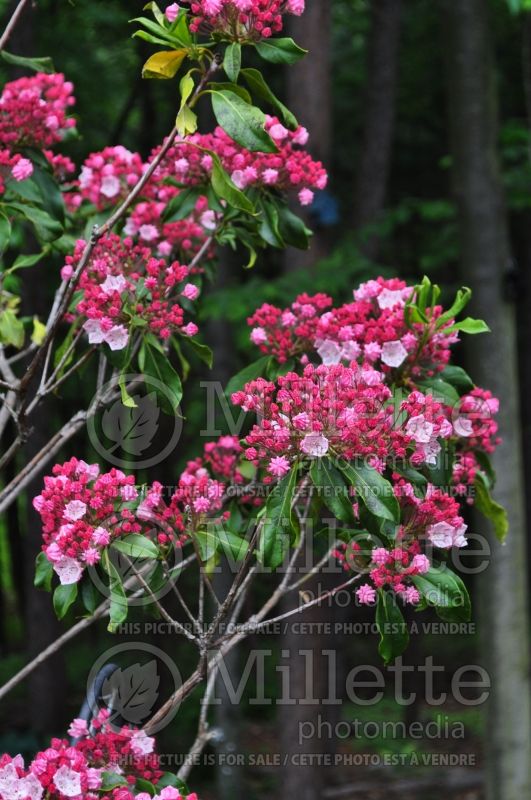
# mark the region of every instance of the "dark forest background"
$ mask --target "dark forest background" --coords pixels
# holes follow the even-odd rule
[[[360,281],[381,274],[415,281],[426,273],[450,297],[462,283],[475,289],[474,314],[485,318],[494,332],[458,355],[479,383],[501,396],[504,446],[497,457],[498,499],[509,507],[512,527],[507,547],[493,547],[496,556],[485,574],[468,582],[475,596],[476,634],[414,636],[404,662],[420,665],[430,653],[444,669],[437,678],[438,689],[447,689],[453,672],[464,664],[482,664],[495,682],[490,705],[463,707],[451,700],[437,708],[423,703],[422,674],[408,675],[408,691],[417,691],[420,699],[410,707],[398,706],[391,697],[373,707],[295,707],[257,706],[223,707],[216,713],[227,738],[219,747],[249,753],[293,752],[299,723],[320,713],[333,720],[396,721],[463,721],[465,739],[418,740],[377,736],[319,742],[313,749],[367,754],[458,753],[475,755],[475,765],[451,768],[384,767],[197,769],[190,783],[205,798],[263,798],[278,794],[308,800],[324,797],[393,797],[516,800],[515,773],[521,783],[529,746],[529,678],[526,662],[528,627],[526,529],[531,513],[531,494],[525,490],[531,463],[531,12],[512,13],[504,0],[307,0],[307,14],[293,21],[291,34],[311,52],[307,59],[286,73],[269,65],[267,79],[311,133],[310,149],[330,170],[330,187],[319,195],[307,221],[316,233],[310,251],[262,254],[254,270],[243,272],[237,255],[222,255],[218,277],[201,307],[202,338],[215,350],[214,378],[224,381],[256,355],[248,342],[246,318],[262,301],[288,305],[301,291],[324,291],[345,302]],[[12,53],[53,57],[56,68],[74,82],[80,135],[64,149],[77,163],[107,145],[122,144],[146,156],[173,126],[177,97],[177,83],[141,80],[140,71],[150,47],[130,37],[129,19],[139,13],[143,3],[129,0],[40,0],[11,39]],[[61,735],[82,701],[90,664],[115,641],[96,624],[9,696],[0,707],[0,751],[32,753],[51,735]],[[1,622],[0,627],[0,683],[54,638],[63,626],[55,621],[48,598],[32,588],[32,567],[41,532],[28,500],[38,492],[38,483],[0,525]],[[284,636],[251,641],[250,647],[271,648],[266,674],[269,696],[278,696],[281,650],[290,649],[294,680],[304,681],[299,647],[338,649],[338,676],[358,664],[378,664],[376,636],[301,637],[290,631]],[[187,381],[184,411],[188,422],[176,452],[155,470],[154,478],[174,481],[186,459],[195,456],[204,419],[204,396],[198,383],[207,376],[197,366]],[[161,735],[162,752],[183,752],[192,738],[195,707],[192,700]],[[24,300],[35,309],[46,307],[60,264],[50,263],[48,278],[40,266]],[[24,458],[76,401],[65,395],[47,407]],[[176,645],[161,638],[152,640],[186,666]],[[83,434],[76,439],[80,452],[97,459]],[[354,609],[337,612],[347,621],[364,621]],[[331,619],[330,608],[313,611],[312,621]],[[19,76],[15,68],[0,65],[2,80]],[[75,392],[90,392],[89,378],[80,380]],[[201,121],[203,131],[214,124],[206,112]],[[10,3],[0,1],[0,15],[6,18]],[[320,670],[315,677],[317,691],[324,689]]]

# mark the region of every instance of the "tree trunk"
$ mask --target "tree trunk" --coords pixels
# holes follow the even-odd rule
[[[371,24],[367,52],[367,68],[362,139],[357,165],[353,204],[353,225],[356,230],[377,222],[383,211],[386,198],[394,135],[397,80],[402,7],[401,0],[373,0],[371,7]],[[378,250],[378,238],[372,235],[363,243],[362,250],[369,258],[375,258]]]
[[[309,150],[314,158],[321,160],[326,167],[329,162],[332,144],[332,97],[330,55],[331,17],[331,0],[311,0],[302,16],[290,21],[290,33],[300,45],[311,52],[309,56],[287,70],[287,104],[302,125],[308,128],[310,133]],[[303,217],[310,228],[315,229],[309,251],[302,251],[290,248],[285,252],[284,262],[288,270],[310,267],[329,253],[329,247],[325,231],[317,229],[311,218],[311,212],[301,211],[299,204],[294,207],[294,212]]]
[[[500,178],[497,151],[497,113],[494,70],[489,43],[487,4],[484,0],[440,0],[445,39],[454,181],[459,213],[463,279],[475,291],[472,312],[485,317],[493,334],[475,338],[469,346],[469,357],[473,359],[475,376],[501,399],[500,432],[503,442],[492,459],[498,476],[494,497],[508,509],[510,530],[507,546],[501,546],[492,539],[492,562],[482,577],[485,602],[485,652],[492,683],[489,706],[487,740],[488,800],[517,800],[531,796],[530,771],[530,685],[525,543],[526,539],[523,504],[523,482],[515,312],[507,292],[507,274],[510,267],[510,247],[506,212]]]

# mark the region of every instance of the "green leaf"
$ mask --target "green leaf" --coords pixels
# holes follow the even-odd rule
[[[34,206],[18,203],[10,202],[9,207],[17,212],[34,225],[37,235],[40,240],[48,242],[53,241],[61,236],[64,227],[56,220],[43,210]]]
[[[138,22],[157,39],[167,45],[173,45],[178,41],[177,37],[163,26],[145,17],[137,17],[139,18],[134,18],[129,22]],[[152,42],[152,39],[148,39],[144,31],[139,31],[132,35],[134,36],[138,36]]]
[[[43,208],[52,218],[56,220],[62,225],[64,225],[65,215],[65,210],[63,196],[55,179],[50,172],[49,168],[44,169],[38,166],[34,166],[34,170],[32,176],[32,181],[37,184],[41,193],[43,200]]]
[[[11,309],[5,309],[0,315],[0,342],[7,344],[19,349],[24,345],[24,327],[22,321],[17,317],[15,312]]]
[[[59,585],[55,590],[53,596],[53,603],[55,612],[58,619],[62,619],[76,599],[78,594],[78,584],[76,583],[66,585]]]
[[[256,48],[260,56],[265,60],[273,63],[290,65],[295,63],[304,57],[308,51],[300,47],[294,42],[291,37],[282,38],[264,39],[256,43]]]
[[[421,473],[407,464],[403,464],[393,463],[393,471],[398,473],[406,478],[410,482],[415,485],[425,487],[428,481],[426,477]]]
[[[238,189],[223,167],[221,161],[215,152],[208,151],[212,159],[212,167],[211,180],[212,186],[217,196],[225,200],[232,207],[252,215],[256,213],[253,204],[240,189]]]
[[[437,567],[432,566],[428,572],[422,575],[415,575],[410,578],[428,605],[449,610],[453,618],[462,621],[469,621],[471,614],[471,606],[468,592],[461,578],[445,566]]]
[[[224,91],[224,90],[232,92],[238,95],[243,101],[249,105],[252,105],[252,99],[248,90],[244,87],[238,84],[228,81],[223,82],[213,82],[209,83],[209,88],[216,91]]]
[[[46,249],[36,254],[26,255],[19,255],[7,272],[13,272],[19,269],[27,268],[33,266],[39,262],[47,253]],[[1,241],[1,233],[0,235],[0,243]],[[1,219],[0,221],[0,227],[1,225]],[[0,247],[1,250],[1,244]]]
[[[380,636],[378,651],[383,660],[387,664],[403,653],[409,643],[409,635],[406,624],[401,611],[397,604],[395,593],[379,590],[376,612],[376,623]]]
[[[50,74],[55,72],[55,68],[52,59],[49,57],[45,57],[31,58],[12,54],[4,50],[0,51],[0,55],[4,61],[12,65],[23,67],[39,72]]]
[[[101,783],[98,790],[100,792],[110,792],[116,788],[129,785],[124,776],[113,772],[103,772],[101,775]]]
[[[452,476],[455,457],[455,445],[447,440],[440,440],[441,448],[437,456],[436,463],[426,465],[430,482],[436,486],[445,489],[451,485]]]
[[[270,89],[259,70],[251,68],[246,68],[241,70],[241,74],[244,79],[253,93],[269,103],[280,115],[285,124],[291,129],[295,131],[298,126],[298,121],[294,115],[276,96]]]
[[[155,787],[151,782],[146,780],[142,778],[137,778],[135,784],[135,790],[138,792],[144,792],[148,794],[152,797],[158,792]]]
[[[203,343],[196,341],[195,337],[183,337],[183,343],[193,351],[199,359],[211,369],[213,365],[213,361],[214,355],[212,350],[210,347]]]
[[[278,225],[280,234],[285,243],[302,250],[308,250],[313,233],[305,224],[303,220],[292,212],[287,206],[280,205],[278,208]]]
[[[435,399],[449,406],[453,407],[459,403],[460,396],[456,390],[451,384],[444,381],[438,377],[432,377],[417,382],[417,386],[423,390],[427,394],[432,394]]]
[[[11,223],[8,217],[0,211],[0,255],[6,250],[9,245],[11,236]]]
[[[194,209],[198,199],[201,194],[201,189],[196,187],[190,187],[178,192],[180,193],[170,200],[163,214],[163,221],[168,222],[179,221],[189,216]]]
[[[223,64],[224,69],[230,81],[237,82],[241,66],[241,44],[234,42],[226,48]]]
[[[246,554],[248,550],[248,542],[243,538],[235,534],[221,525],[211,525],[206,529],[197,531],[192,534],[198,543],[203,561],[209,561],[216,553],[221,552],[237,560],[241,560]]]
[[[100,600],[100,595],[89,576],[85,576],[81,582],[81,598],[84,606],[87,612],[92,615],[96,609]]]
[[[464,309],[471,299],[472,293],[471,289],[468,287],[463,287],[458,290],[454,301],[450,308],[447,310],[437,318],[437,327],[439,327],[447,321],[453,319]]]
[[[181,44],[186,47],[193,45],[193,38],[189,29],[189,16],[184,8],[171,25],[169,29],[169,32],[172,37]]]
[[[349,497],[349,491],[342,474],[327,458],[320,458],[313,461],[310,470],[310,477],[315,487],[322,490],[320,496],[327,507],[335,516],[339,520],[346,523],[354,523],[355,519],[352,506],[352,501]]]
[[[259,229],[259,233],[263,240],[272,247],[281,248],[285,248],[285,243],[280,233],[279,226],[279,217],[277,208],[275,203],[263,198],[260,203],[261,211],[262,209],[261,223]]]
[[[374,516],[397,523],[400,521],[400,510],[397,498],[394,495],[392,485],[375,469],[364,464],[359,465],[349,464],[339,467],[350,484],[356,488],[357,495],[366,507]]]
[[[245,384],[263,375],[267,367],[270,357],[266,355],[251,363],[230,379],[225,390],[225,395],[230,398],[232,394],[242,389]]]
[[[35,568],[34,587],[41,588],[47,591],[51,591],[51,583],[53,575],[53,566],[46,556],[44,552],[41,551],[37,556],[35,562]]]
[[[474,384],[472,380],[465,370],[458,366],[447,366],[439,375],[439,377],[456,388],[461,395],[469,391],[470,391],[474,388]]]
[[[190,792],[188,785],[174,774],[173,773],[165,772],[157,782],[157,789],[166,787],[171,786],[179,789],[183,794],[188,795]]]
[[[259,152],[274,153],[278,151],[276,146],[264,128],[266,119],[262,111],[256,107],[248,104],[233,92],[224,90],[222,91],[212,91],[212,103],[214,114],[218,123],[234,141],[253,152]]]
[[[486,323],[482,320],[474,319],[469,317],[462,320],[447,328],[444,328],[444,333],[447,334],[456,331],[461,331],[468,334],[477,334],[490,332],[490,329]]]
[[[114,541],[112,546],[117,550],[132,558],[150,558],[157,559],[159,555],[159,551],[155,543],[145,536],[138,534],[131,533],[122,538]]]
[[[127,619],[128,611],[128,605],[121,577],[112,562],[110,558],[108,550],[104,550],[101,561],[103,568],[109,577],[110,602],[108,631],[112,633],[116,632],[117,628]]]
[[[480,513],[492,522],[496,537],[501,542],[505,541],[509,528],[508,518],[506,509],[498,503],[492,498],[486,478],[480,473],[478,473],[475,482],[475,505]]]
[[[153,388],[161,404],[161,408],[169,415],[174,415],[177,410],[182,398],[183,394],[181,379],[169,361],[166,355],[145,341],[143,346],[144,360],[142,369],[146,376],[155,378],[158,383],[153,384]],[[147,381],[148,389],[150,384]]]
[[[197,115],[185,104],[179,111],[176,118],[176,127],[180,136],[183,137],[195,133],[198,126]]]
[[[274,569],[282,564],[290,546],[293,535],[297,536],[299,531],[297,519],[292,507],[295,489],[297,485],[298,475],[297,465],[294,465],[290,471],[273,489],[269,495],[261,517],[262,528],[257,552],[258,560],[263,564]]]

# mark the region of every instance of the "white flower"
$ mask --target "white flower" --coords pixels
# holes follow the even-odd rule
[[[80,795],[82,791],[81,786],[81,778],[80,773],[76,772],[68,767],[67,765],[62,765],[54,775],[53,782],[58,791],[67,797],[76,797]]]
[[[100,189],[101,194],[110,199],[116,196],[120,191],[120,182],[117,177],[112,175],[108,175],[103,178]]]
[[[79,177],[79,185],[81,189],[87,188],[90,184],[92,180],[93,176],[93,171],[90,167],[84,166],[81,171]]]
[[[200,222],[203,227],[207,230],[214,230],[216,227],[216,215],[214,211],[209,210],[200,215]]]
[[[421,443],[417,449],[417,452],[421,452],[423,455],[425,463],[429,465],[435,465],[437,462],[437,457],[441,451],[441,447],[436,439],[432,439],[429,443]]]
[[[429,443],[432,437],[434,429],[434,425],[425,419],[424,415],[420,415],[410,418],[406,426],[406,433],[414,439],[418,443]]]
[[[127,345],[128,339],[129,337],[127,329],[124,325],[117,325],[119,326],[114,326],[104,335],[104,339],[107,343],[112,351],[123,350]]]
[[[159,232],[155,225],[149,224],[145,224],[139,227],[139,235],[141,239],[148,242],[152,241],[158,238]]]
[[[327,438],[321,434],[317,433],[310,433],[302,440],[300,448],[304,453],[312,457],[322,457],[328,452],[329,446],[329,442]]]
[[[454,527],[448,523],[444,522],[440,522],[430,526],[427,530],[428,539],[437,547],[446,549],[452,547],[454,539]]]
[[[100,321],[98,320],[89,319],[84,323],[83,328],[88,335],[88,340],[90,344],[99,344],[103,342],[105,334]]]
[[[105,280],[100,286],[100,287],[105,294],[109,295],[116,291],[120,293],[126,288],[127,282],[125,278],[121,275],[116,276],[108,275]]]
[[[454,529],[453,545],[457,547],[463,547],[467,546],[467,540],[464,534],[467,529],[467,525],[463,523],[458,529]]]
[[[136,756],[148,755],[153,753],[155,741],[153,737],[149,737],[144,731],[140,730],[134,733],[130,741],[132,749]]]
[[[343,343],[341,351],[341,359],[343,360],[352,361],[358,358],[361,352],[361,346],[354,340]]]
[[[83,568],[79,561],[73,558],[65,557],[53,565],[53,568],[60,580],[61,585],[70,585],[78,582],[82,576]]]
[[[81,519],[85,515],[87,508],[86,504],[84,502],[77,500],[70,501],[65,507],[64,515],[67,519],[71,521],[75,521]]]
[[[326,339],[320,342],[317,348],[317,352],[321,358],[324,365],[327,366],[335,365],[340,362],[342,355],[342,351],[340,346],[332,340]]]
[[[377,302],[381,310],[391,308],[397,305],[404,305],[404,300],[402,290],[391,290],[387,288],[384,288],[377,298]]]
[[[454,430],[457,435],[463,437],[469,437],[473,435],[473,428],[472,421],[465,417],[458,417],[453,424]]]
[[[382,348],[381,359],[384,364],[393,367],[399,367],[404,361],[408,354],[402,343],[398,341],[386,342]]]

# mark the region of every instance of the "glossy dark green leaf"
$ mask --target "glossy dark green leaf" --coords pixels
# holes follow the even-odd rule
[[[398,501],[394,494],[392,485],[376,470],[366,464],[349,464],[340,467],[349,484],[355,487],[357,496],[366,507],[374,516],[397,523],[400,521],[400,510]]]
[[[313,460],[310,470],[310,476],[314,485],[319,491],[319,495],[327,507],[334,515],[341,522],[354,524],[355,520],[352,505],[352,499],[349,495],[349,489],[345,482],[344,476],[332,463],[327,457]]]
[[[298,121],[294,115],[276,96],[268,86],[260,71],[253,68],[246,68],[241,70],[241,74],[249,87],[252,93],[269,103],[279,114],[284,123],[292,130],[296,130],[298,126]]]
[[[48,559],[45,553],[41,551],[37,556],[35,562],[35,567],[34,586],[49,592],[51,589],[51,583],[53,575],[53,567],[51,563]]]
[[[226,73],[230,81],[237,82],[241,66],[241,46],[238,42],[234,42],[227,46],[224,57],[223,66]]]
[[[145,375],[155,379],[155,383],[146,382],[147,387],[155,391],[163,411],[170,415],[174,415],[180,404],[183,394],[181,379],[171,364],[167,356],[155,347],[151,346],[148,342],[144,342],[143,349],[143,360],[142,369]]]
[[[282,564],[290,546],[291,541],[298,533],[298,521],[292,507],[299,472],[295,466],[290,471],[272,490],[267,500],[260,522],[262,527],[258,547],[258,560],[264,565],[274,569]]]
[[[77,583],[57,586],[53,594],[53,603],[55,612],[58,619],[62,619],[76,599],[78,594],[78,587]]]
[[[226,396],[230,398],[232,394],[242,389],[245,384],[263,375],[268,363],[270,356],[264,356],[251,363],[230,379],[226,387],[225,392]]]
[[[259,54],[263,59],[276,64],[286,64],[290,65],[295,63],[304,57],[308,51],[303,49],[294,42],[292,38],[287,37],[283,38],[279,38],[263,39],[256,43],[256,48]]]
[[[225,91],[212,91],[212,103],[214,114],[218,123],[234,141],[253,152],[260,152],[273,153],[277,152],[277,147],[264,128],[266,120],[262,111],[256,107],[248,104],[233,92]]]
[[[411,579],[423,598],[429,605],[446,609],[453,609],[453,617],[466,621],[470,619],[471,611],[470,599],[466,588],[461,578],[445,566],[437,567],[432,566],[428,572],[422,575],[414,575]]]

